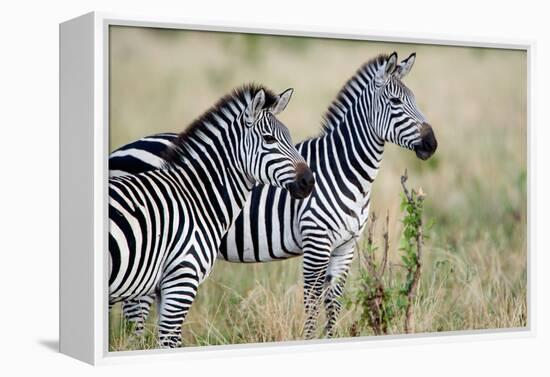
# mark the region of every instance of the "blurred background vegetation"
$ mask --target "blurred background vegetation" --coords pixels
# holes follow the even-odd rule
[[[526,53],[522,51],[272,36],[127,27],[110,27],[110,151],[126,143],[157,132],[180,131],[234,87],[251,82],[261,83],[279,93],[290,86],[296,89],[291,102],[280,118],[290,129],[295,142],[318,135],[322,116],[344,83],[366,61],[379,54],[397,51],[401,60],[413,52],[417,53],[416,65],[404,81],[415,94],[419,106],[434,128],[439,144],[436,155],[426,162],[419,161],[413,153],[390,144],[386,147],[383,165],[374,186],[371,209],[382,216],[390,211],[390,243],[397,244],[401,228],[399,206],[400,174],[408,167],[410,186],[422,188],[427,193],[425,217],[435,221],[425,248],[423,273],[415,310],[417,332],[424,332],[522,327],[527,325],[527,174]],[[248,343],[302,339],[304,313],[302,302],[301,257],[283,262],[243,265],[219,262],[207,282],[202,285],[183,330],[185,345]],[[110,315],[110,350],[154,348],[155,317],[149,321],[145,339],[135,339],[124,322],[117,305]],[[350,336],[350,325],[357,317],[353,310],[344,310],[338,324],[339,336]],[[358,287],[354,280],[354,265],[345,291],[351,296]],[[372,335],[367,328],[358,335]]]

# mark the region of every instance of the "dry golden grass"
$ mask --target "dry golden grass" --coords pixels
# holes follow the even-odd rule
[[[414,92],[421,108],[434,128],[439,144],[437,154],[428,162],[421,162],[410,153],[388,144],[372,196],[372,210],[381,213],[390,212],[390,243],[396,245],[399,237],[401,216],[399,210],[400,174],[408,167],[411,187],[421,186],[426,193],[426,217],[436,220],[425,249],[424,268],[415,309],[416,332],[522,327],[527,323],[526,159],[526,54],[518,51],[362,42],[233,35],[216,33],[180,32],[115,27],[111,37],[111,150],[125,143],[156,132],[179,131],[233,87],[252,81],[258,82],[278,91],[294,86],[296,93],[281,118],[290,129],[295,141],[319,134],[321,115],[340,88],[362,63],[379,53],[397,51],[402,58],[417,51],[416,65],[405,82]],[[302,338],[304,315],[302,301],[301,258],[282,262],[246,265],[218,262],[209,280],[202,285],[183,330],[185,345],[197,345],[296,340]],[[110,346],[112,350],[155,348],[155,314],[148,324],[145,338],[136,340],[121,319],[120,309],[116,306],[110,317]],[[349,336],[349,330],[358,313],[344,309],[338,324],[339,336]],[[347,295],[353,295],[357,288],[354,280],[355,264],[346,288]],[[361,335],[372,335],[367,328],[360,330]],[[392,333],[402,333],[402,328],[393,328]],[[399,256],[393,251],[392,258],[396,262]]]

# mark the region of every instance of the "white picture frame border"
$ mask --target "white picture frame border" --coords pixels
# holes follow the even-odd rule
[[[534,131],[532,123],[533,105],[532,97],[534,41],[527,40],[484,38],[465,38],[438,34],[402,33],[380,31],[304,26],[246,24],[226,22],[196,22],[191,20],[92,12],[60,24],[60,324],[60,352],[94,365],[192,358],[202,358],[320,351],[329,348],[334,351],[362,348],[410,345],[533,337],[536,333],[534,291],[535,272],[533,268],[535,255],[533,231],[535,216],[532,204],[534,192]],[[527,157],[528,179],[527,212],[528,224],[527,241],[528,315],[526,328],[464,331],[284,342],[200,347],[186,347],[178,349],[108,352],[108,259],[106,255],[108,232],[108,218],[109,72],[109,26],[129,26],[312,37],[406,43],[523,50],[527,55]]]

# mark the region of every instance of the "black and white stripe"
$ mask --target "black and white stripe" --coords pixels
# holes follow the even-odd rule
[[[136,174],[152,170],[158,169],[164,166],[165,162],[165,156],[167,149],[172,147],[174,141],[178,138],[178,133],[165,133],[143,138],[139,140],[125,145],[111,153],[109,157],[109,176],[113,177],[131,174]]]
[[[323,297],[327,317],[326,334],[332,336],[340,308],[339,302],[354,253],[355,241],[364,228],[369,213],[371,188],[380,167],[385,143],[391,142],[414,151],[419,158],[427,159],[436,151],[437,143],[433,131],[418,108],[413,93],[400,81],[411,69],[415,60],[415,53],[398,64],[396,53],[389,56],[381,55],[363,65],[342,89],[326,113],[322,136],[299,143],[296,147],[315,173],[316,188],[307,200],[296,201],[283,190],[267,186],[256,187],[239,216],[222,241],[220,257],[231,262],[264,262],[285,259],[303,254],[304,298],[307,314],[305,338],[314,336],[320,301]],[[144,308],[152,302],[152,297],[145,297]],[[133,165],[129,163],[120,170],[132,169]],[[134,142],[127,147],[136,147]]]
[[[289,190],[295,198],[303,198],[311,192],[313,185],[311,172],[291,142],[288,129],[274,117],[286,107],[292,92],[288,90],[277,96],[262,88],[247,86],[222,99],[216,106],[201,117],[186,131],[173,139],[172,146],[157,155],[163,159],[162,168],[141,164],[152,168],[137,174],[111,177],[109,181],[109,254],[110,258],[109,297],[110,305],[123,300],[136,300],[155,293],[159,296],[159,340],[163,347],[174,347],[180,344],[182,323],[196,295],[198,286],[210,274],[222,238],[239,213],[255,183],[271,184]],[[153,158],[151,153],[142,150],[128,152],[118,151],[113,153],[110,169],[116,173],[117,158],[127,157],[131,154]],[[162,135],[155,140],[162,144]]]

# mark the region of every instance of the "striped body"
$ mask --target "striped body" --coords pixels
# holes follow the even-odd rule
[[[145,173],[110,179],[109,189],[110,201],[109,209],[110,227],[109,249],[110,253],[110,272],[109,288],[110,304],[125,299],[139,297],[153,293],[160,285],[161,279],[167,279],[171,275],[164,273],[188,264],[192,265],[194,270],[189,277],[195,287],[203,281],[211,270],[216,255],[211,252],[216,249],[232,218],[223,214],[225,203],[212,200],[212,192],[209,186],[215,186],[215,182],[203,179],[207,172],[179,166],[168,169],[155,170]],[[238,204],[242,204],[247,196],[242,195],[233,199]],[[241,188],[244,193],[248,190],[244,183]]]

